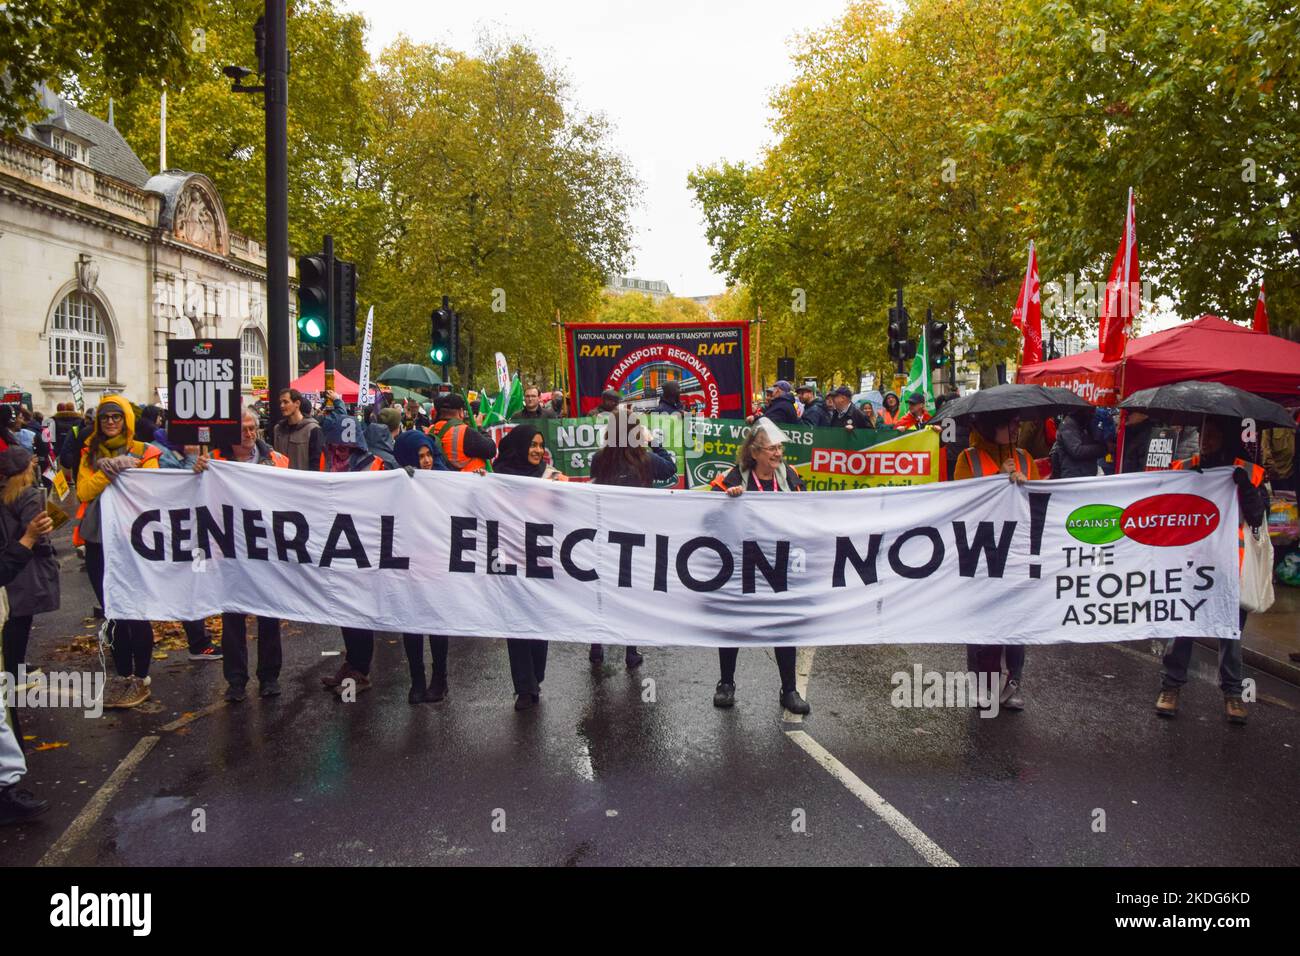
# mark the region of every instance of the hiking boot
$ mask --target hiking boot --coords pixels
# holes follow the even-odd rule
[[[1228,721],[1233,724],[1244,725],[1247,721],[1247,710],[1241,696],[1225,695],[1224,699],[1225,711],[1225,715]]]
[[[0,825],[19,824],[32,819],[48,810],[50,805],[47,801],[38,799],[29,791],[15,785],[0,787]]]
[[[119,702],[126,698],[130,678],[118,676],[108,677],[104,690],[103,703],[104,709],[116,709],[124,706]]]
[[[1155,707],[1157,714],[1164,717],[1173,717],[1178,713],[1179,694],[1179,688],[1163,688],[1158,696]]]
[[[716,686],[713,701],[713,705],[718,708],[730,708],[734,706],[735,700],[735,687],[734,683],[719,682]]]
[[[1025,706],[1021,688],[1021,681],[1011,678],[1003,690],[1000,700],[1002,709],[1013,711],[1021,711]]]
[[[810,706],[795,689],[781,693],[780,697],[780,701],[783,708],[793,714],[804,715],[810,714],[811,710]]]
[[[244,701],[247,695],[245,686],[241,685],[229,685],[224,695],[224,701],[231,703],[236,703]]]
[[[600,644],[591,644],[589,651],[589,661],[594,664],[603,663],[604,657],[603,646]]]
[[[635,647],[629,647],[626,649],[625,660],[627,669],[634,669],[642,664],[644,659],[643,655],[639,653]]]
[[[209,645],[200,651],[191,651],[189,654],[189,661],[219,661],[223,659],[223,655],[220,649],[212,645]]]
[[[104,707],[114,709],[129,709],[140,705],[150,698],[151,691],[142,678],[133,677],[122,678],[117,695],[110,701],[106,699]]]

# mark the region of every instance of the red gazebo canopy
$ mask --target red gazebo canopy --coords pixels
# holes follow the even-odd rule
[[[324,362],[323,361],[296,380],[290,383],[290,387],[304,393],[323,394],[325,389],[324,380]],[[336,369],[335,374],[335,390],[345,402],[356,403],[359,393],[359,384],[351,380]]]
[[[1112,405],[1139,390],[1186,380],[1217,381],[1293,405],[1300,401],[1300,344],[1279,337],[1260,333],[1212,315],[1204,315],[1193,321],[1130,341],[1123,361],[1106,362],[1098,349],[1022,367],[1017,374],[1017,382],[1067,387],[1095,405]]]

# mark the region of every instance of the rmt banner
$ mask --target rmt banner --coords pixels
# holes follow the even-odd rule
[[[168,438],[178,444],[229,446],[240,441],[240,380],[241,370],[240,339],[176,340],[168,341],[167,375]]]
[[[103,496],[108,618],[193,620],[225,611],[394,632],[657,645],[1099,642],[1189,636],[1238,639],[1237,503],[1230,470],[1173,472],[1015,484],[1003,476],[901,488],[780,494],[661,491],[507,476],[436,472],[307,473],[217,461],[204,473],[129,469]]]
[[[604,390],[617,389],[637,410],[650,411],[657,406],[664,383],[677,381],[684,411],[712,418],[743,418],[749,392],[748,372],[749,334],[747,322],[708,322],[696,324],[583,323],[566,325],[569,371],[575,409],[580,417],[593,414]]]

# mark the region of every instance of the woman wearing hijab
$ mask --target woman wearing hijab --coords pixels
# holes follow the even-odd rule
[[[714,480],[711,487],[735,498],[746,492],[757,493],[784,493],[805,491],[805,486],[797,472],[783,461],[783,443],[787,438],[778,427],[765,418],[759,418],[738,450],[736,466]],[[810,714],[811,707],[796,690],[796,648],[792,646],[776,646],[774,652],[781,679],[780,704],[793,714]],[[715,707],[728,708],[734,706],[735,690],[735,670],[738,653],[737,647],[719,647],[720,675],[713,701]]]
[[[638,414],[624,406],[619,406],[608,420],[603,446],[593,457],[590,468],[591,483],[632,487],[649,488],[660,482],[670,481],[676,478],[676,465],[666,450],[661,447],[651,447],[651,435],[641,426]],[[636,647],[628,645],[625,652],[625,663],[628,670],[638,667],[644,659]],[[604,658],[603,645],[591,644],[588,659],[594,664],[602,663]]]
[[[94,426],[82,449],[76,488],[80,503],[73,545],[84,545],[86,569],[100,606],[106,608],[104,589],[105,560],[101,534],[100,497],[104,490],[126,470],[137,467],[157,468],[159,453],[157,448],[133,439],[135,428],[134,412],[130,402],[120,396],[110,395],[103,398],[96,409]],[[102,638],[111,644],[117,675],[106,690],[104,704],[105,708],[132,708],[149,699],[149,668],[153,650],[152,628],[147,621],[105,621],[101,631]]]
[[[501,440],[493,467],[494,473],[562,481],[568,478],[546,463],[545,437],[532,424],[518,424]],[[527,710],[537,705],[540,697],[540,685],[544,678],[548,646],[545,640],[507,638],[507,650],[516,698],[514,707],[517,712]]]
[[[423,635],[404,632],[403,641],[411,679],[408,702],[413,705],[424,702],[439,703],[446,699],[448,688],[448,657],[449,641],[447,636],[427,635],[432,659],[432,674],[426,682],[423,652]],[[400,433],[395,441],[393,452],[397,464],[413,476],[416,470],[449,470],[436,443],[420,430],[414,429]]]

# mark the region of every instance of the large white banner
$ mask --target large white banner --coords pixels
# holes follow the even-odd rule
[[[124,619],[194,619],[226,610],[386,631],[649,645],[1093,642],[1179,636],[1238,638],[1237,504],[1230,470],[1152,473],[1014,485],[1003,477],[900,488],[796,494],[659,491],[448,472],[319,474],[216,461],[206,473],[133,470],[122,475],[104,495],[107,614]]]

